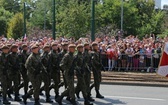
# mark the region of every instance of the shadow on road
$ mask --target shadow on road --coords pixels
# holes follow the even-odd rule
[[[117,100],[109,98],[105,98],[103,99],[99,99],[99,101],[95,101],[94,103],[98,105],[109,105],[118,104],[123,105],[128,104],[124,102],[117,99]]]

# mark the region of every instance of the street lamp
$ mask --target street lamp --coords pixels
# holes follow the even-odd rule
[[[26,2],[24,2],[24,9],[23,7],[24,13],[24,18],[23,16],[24,20],[24,29],[23,38],[26,34]]]
[[[53,20],[52,33],[52,34],[54,41],[56,36],[55,33],[55,29],[56,31],[55,26],[56,21],[55,16],[55,0],[53,0]]]
[[[120,30],[122,35],[123,31],[123,17],[124,19],[123,12],[123,2],[125,1],[121,0],[121,30]]]
[[[94,41],[95,39],[95,2],[98,0],[92,0],[91,14],[91,40]]]

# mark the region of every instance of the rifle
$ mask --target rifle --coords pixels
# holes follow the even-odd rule
[[[78,57],[77,55],[73,60],[73,61],[68,74],[69,74],[70,77],[74,76],[74,70],[75,66],[74,66],[76,61]]]

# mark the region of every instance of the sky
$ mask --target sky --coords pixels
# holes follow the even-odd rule
[[[162,3],[162,8],[164,4],[167,4],[168,6],[168,0],[160,0],[162,1],[161,5]]]

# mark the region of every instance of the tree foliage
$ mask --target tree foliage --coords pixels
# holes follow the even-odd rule
[[[9,20],[12,16],[13,14],[8,11],[7,12],[4,8],[0,8],[0,24],[1,22],[0,27],[0,35],[6,35],[7,31],[7,27]]]
[[[21,38],[23,35],[23,17],[22,13],[18,13],[14,15],[11,19],[8,25],[7,36],[9,38],[15,38],[13,39]]]

